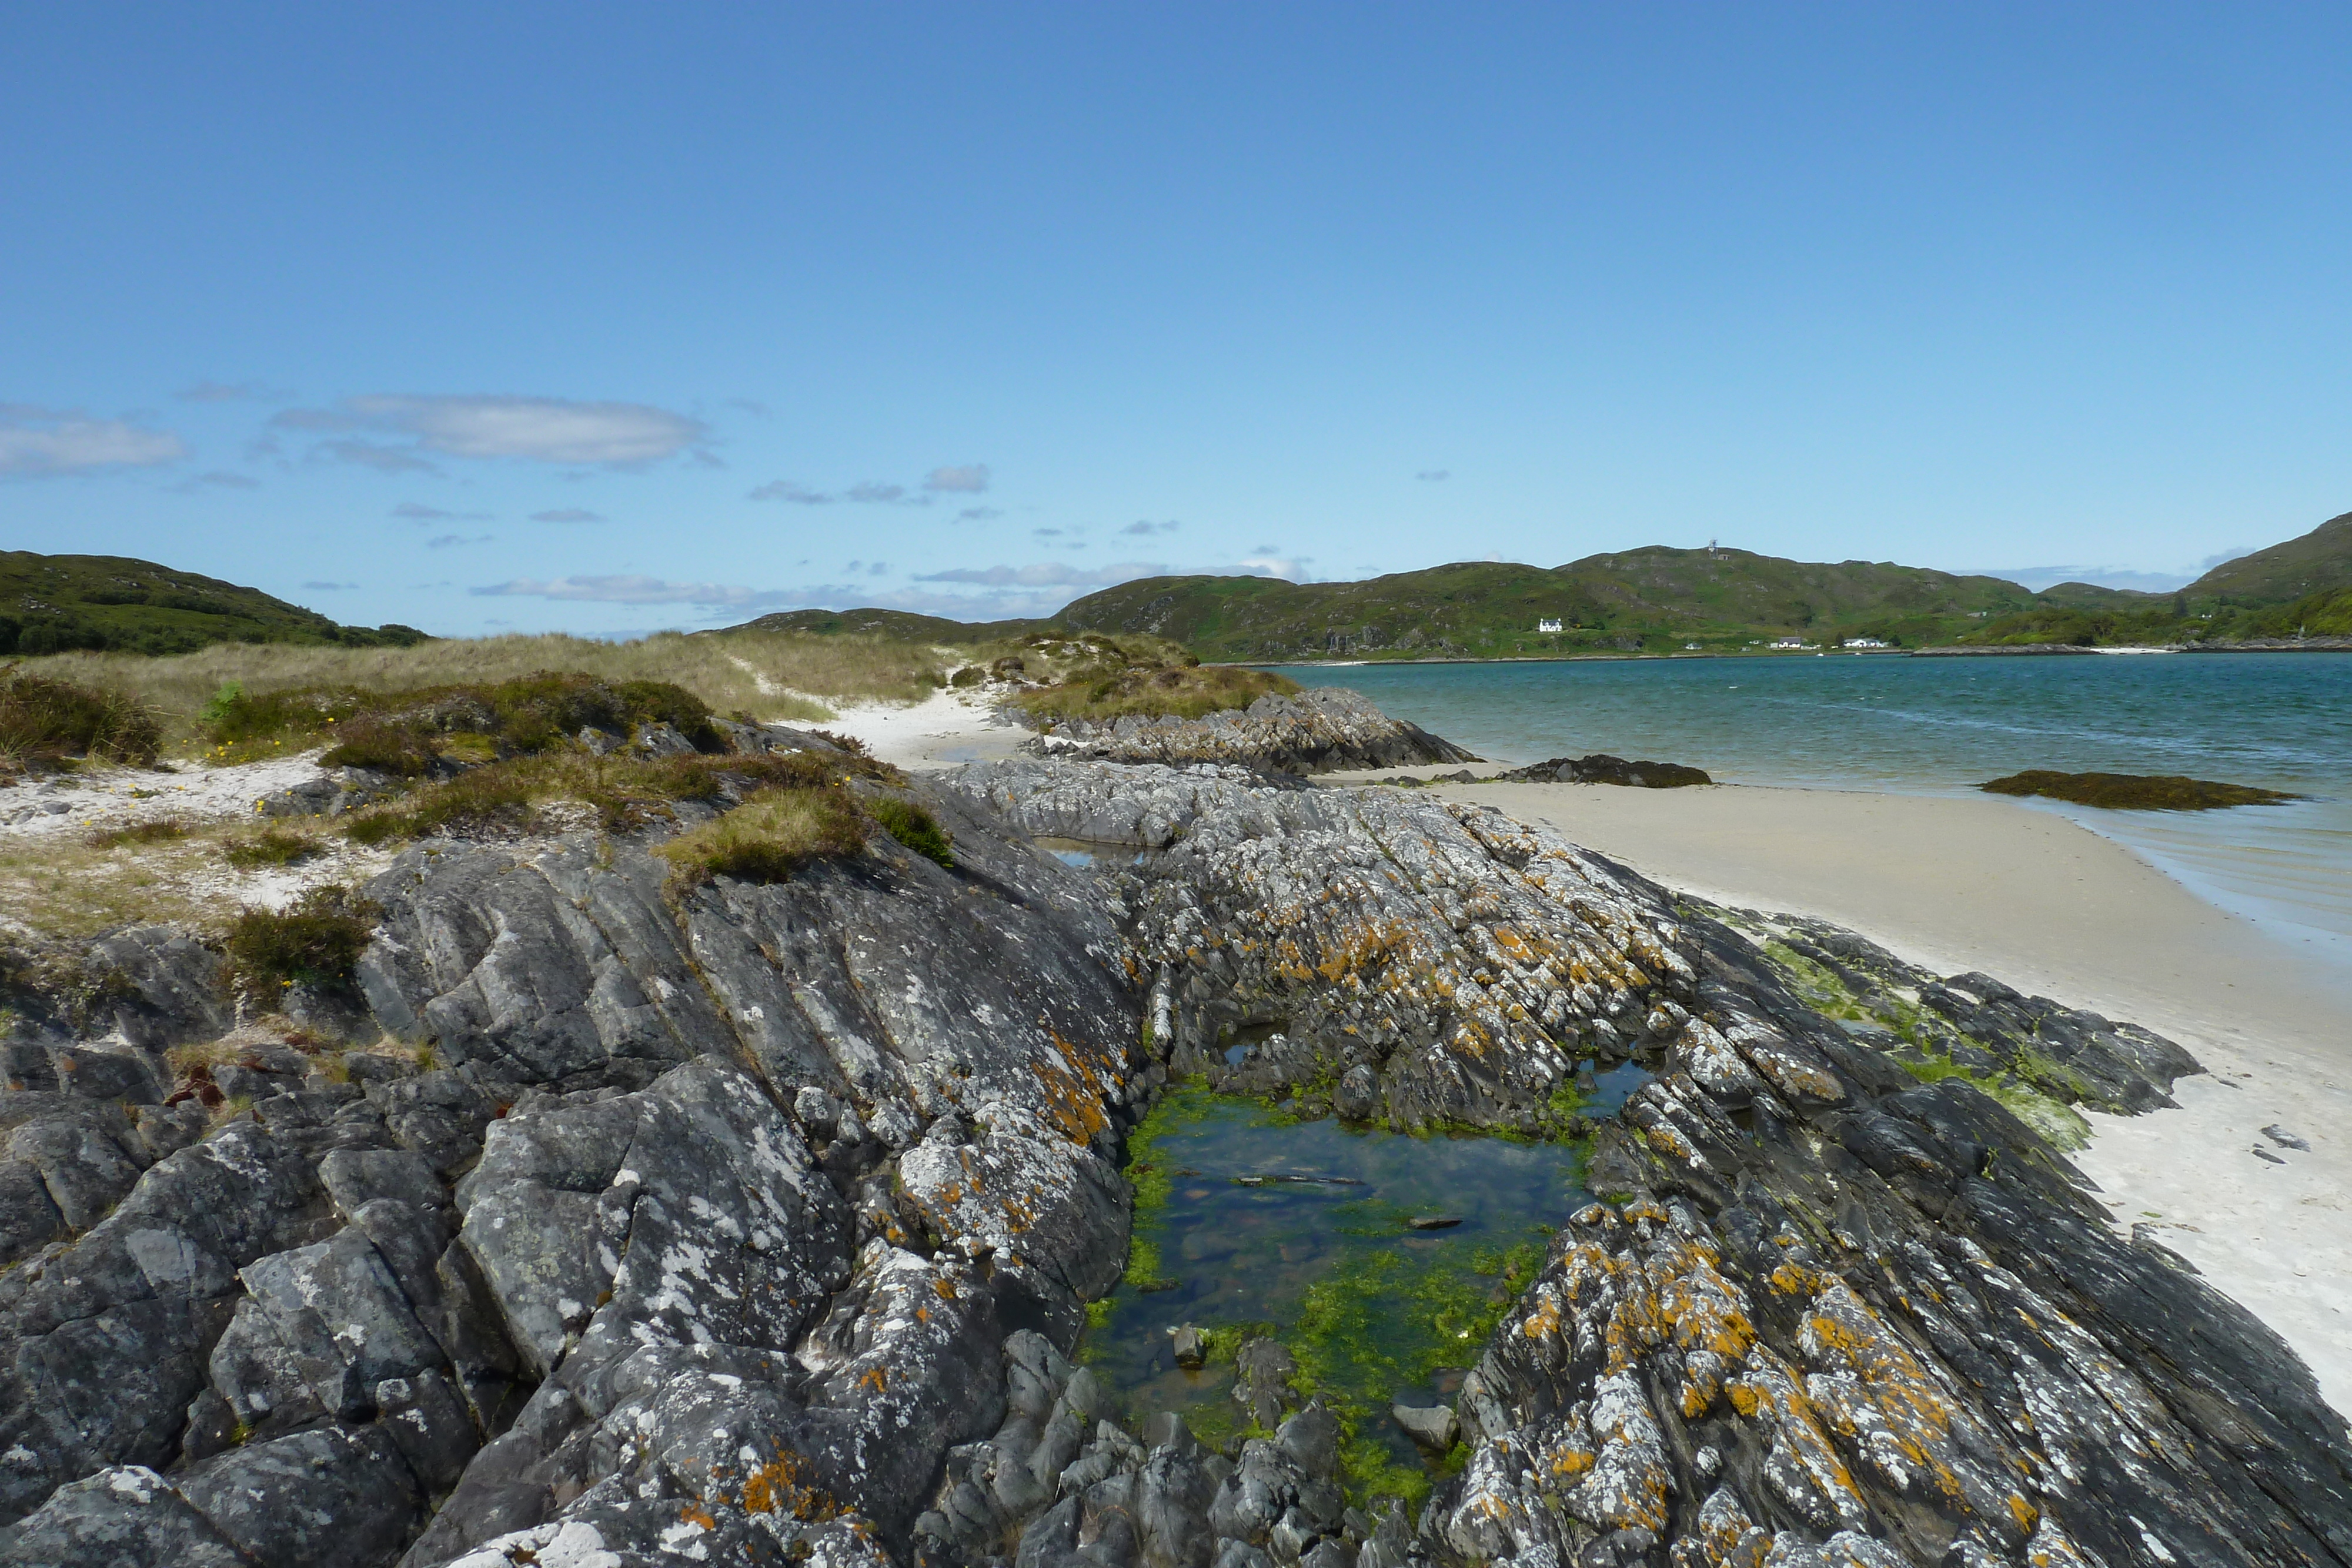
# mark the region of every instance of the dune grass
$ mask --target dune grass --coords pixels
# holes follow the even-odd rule
[[[68,653],[23,662],[16,670],[111,695],[160,721],[160,745],[190,753],[206,745],[203,711],[222,687],[235,682],[251,700],[305,688],[378,693],[505,682],[551,671],[573,672],[608,682],[673,682],[720,715],[743,712],[769,721],[821,722],[834,716],[827,701],[919,701],[941,685],[945,672],[967,662],[969,655],[917,643],[854,635],[823,637],[793,632],[733,632],[722,636],[667,632],[630,643],[614,643],[558,634],[431,641],[404,649],[226,643],[169,658],[119,653]]]
[[[748,797],[740,806],[656,848],[656,852],[672,863],[672,890],[684,891],[718,876],[756,883],[782,882],[814,859],[855,853],[866,841],[868,825],[846,790],[832,785],[772,788]]]
[[[1093,667],[1077,669],[1058,683],[1018,695],[1010,700],[1041,721],[1105,723],[1125,716],[1199,718],[1214,712],[1243,707],[1266,695],[1293,695],[1302,690],[1297,683],[1273,672],[1234,666],[1205,667],[1167,660],[1152,650],[1122,651],[1097,660]]]

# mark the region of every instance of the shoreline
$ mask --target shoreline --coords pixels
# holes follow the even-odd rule
[[[2341,1021],[2352,1009],[2345,977],[2113,841],[2063,816],[2010,800],[1748,785],[1651,790],[1597,785],[1478,783],[1432,786],[1445,796],[1540,822],[1672,889],[1727,905],[1826,919],[1943,976],[1979,970],[2020,989],[2150,1028],[2185,1046],[2207,1071],[2175,1084],[2176,1109],[2127,1117],[2084,1110],[2093,1142],[2069,1157],[2096,1186],[2120,1233],[2138,1225],[2287,1340],[2338,1411],[2352,1411],[2352,1057]],[[920,705],[853,707],[826,727],[864,740],[878,758],[916,771],[1012,755],[1028,731],[997,722],[979,699],[943,691]],[[1318,776],[1332,786],[1456,769],[1426,766]],[[2309,1145],[2298,1150],[2264,1134],[2269,1126]]]
[[[2003,647],[1935,645],[1916,649],[1853,649],[1824,647],[1804,650],[1619,652],[1475,656],[1203,661],[1205,666],[1264,669],[1546,663],[1786,659],[1829,656],[1879,658],[1952,657],[2038,657],[2084,655],[2234,653],[2352,653],[2352,638],[2330,638],[2300,643],[2268,642],[2221,644],[2084,646],[2073,644],[2035,644]]]
[[[2094,1140],[2071,1158],[2094,1181],[2120,1231],[2140,1225],[2289,1342],[2338,1411],[2352,1407],[2352,1059],[2343,1044],[2347,996],[2336,977],[2242,917],[2211,904],[2120,845],[2063,818],[2000,801],[1730,785],[1654,792],[1597,785],[1441,785],[1443,794],[1543,823],[1667,886],[1718,904],[1827,919],[1941,975],[1979,970],[2021,989],[2145,1026],[2179,1041],[2207,1069],[2175,1085],[2179,1108],[2126,1117],[2085,1110]],[[2263,1133],[2268,1127],[2309,1145],[2299,1150]]]

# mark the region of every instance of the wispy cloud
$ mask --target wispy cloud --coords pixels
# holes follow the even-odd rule
[[[174,394],[180,401],[204,403],[217,403],[253,401],[274,401],[283,399],[290,394],[268,388],[257,382],[223,383],[208,380],[200,380]]]
[[[493,515],[484,512],[457,512],[419,503],[406,502],[393,507],[389,515],[396,518],[421,523],[447,520],[487,520]]]
[[[684,604],[736,609],[766,607],[791,596],[743,586],[709,583],[673,582],[642,574],[571,576],[550,580],[524,578],[467,590],[475,596],[537,597],[554,601],[635,604]]]
[[[830,495],[809,488],[793,481],[780,479],[756,487],[748,493],[747,498],[753,500],[780,500],[795,504],[814,506],[830,504],[835,498]]]
[[[1450,469],[1433,469],[1416,472],[1415,478],[1421,482],[1442,482],[1451,478]]]
[[[209,489],[251,490],[260,487],[260,481],[250,476],[228,471],[212,471],[185,479],[170,487],[177,493],[194,494]]]
[[[985,464],[975,464],[967,465],[945,465],[934,468],[926,477],[923,487],[930,491],[955,493],[979,493],[988,490],[992,473]]]
[[[45,477],[162,465],[188,456],[189,449],[177,434],[124,420],[91,418],[77,411],[58,411],[30,405],[0,403],[0,476]]]
[[[531,514],[531,520],[545,523],[593,523],[606,521],[603,516],[584,508],[571,507],[552,509]]]
[[[914,581],[960,583],[990,586],[1105,586],[1141,578],[1166,574],[1170,569],[1162,563],[1127,562],[1097,569],[1082,569],[1066,562],[1044,562],[1023,566],[1002,565],[977,569],[957,569],[915,576]]]
[[[1118,529],[1119,534],[1132,536],[1151,536],[1157,534],[1170,534],[1178,530],[1180,524],[1173,520],[1160,522],[1139,520]]]
[[[975,507],[963,509],[957,514],[956,521],[980,521],[994,519],[1005,515],[1001,509],[988,507]]]
[[[309,456],[314,462],[333,462],[372,468],[382,473],[416,473],[438,475],[442,470],[411,448],[395,447],[365,441],[342,439],[318,443],[310,450]]]
[[[302,589],[310,591],[355,591],[361,586],[354,582],[341,582],[323,580],[305,580],[299,585]]]
[[[405,445],[390,448],[355,442],[322,443],[316,450],[331,459],[386,467],[378,455],[393,451],[422,465],[421,453],[471,459],[517,459],[613,469],[641,466],[702,447],[710,434],[703,421],[650,405],[530,396],[373,394],[344,399],[330,407],[285,409],[269,422],[277,430],[363,434],[405,441]]]
[[[426,549],[444,549],[491,542],[495,536],[486,535],[469,537],[454,534],[444,534],[426,540]]]
[[[799,505],[818,506],[835,504],[929,506],[930,497],[911,495],[906,486],[876,481],[862,481],[838,493],[823,492],[791,480],[779,479],[756,487],[746,494],[751,500],[778,500]]]

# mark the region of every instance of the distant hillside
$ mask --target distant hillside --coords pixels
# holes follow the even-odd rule
[[[2352,586],[2352,512],[2331,518],[2307,534],[2221,564],[2186,589],[2190,602],[2210,598],[2242,607],[2286,603],[2328,589]]]
[[[816,635],[874,635],[910,641],[964,643],[1017,635],[1046,623],[1039,621],[1017,620],[969,623],[934,616],[876,608],[845,611],[803,610],[769,614],[725,631],[798,632]]]
[[[1733,549],[1649,548],[1586,558],[1555,569],[1501,563],[1461,563],[1355,582],[1297,584],[1258,578],[1192,577],[1142,580],[1099,591],[1069,604],[1055,619],[1072,629],[1151,632],[1179,640],[1204,659],[1258,660],[1343,654],[1353,657],[1476,656],[1610,651],[1736,650],[1795,634],[1813,643],[1865,636],[1906,645],[1948,640],[1985,621],[2034,605],[2034,596],[2015,583],[1879,562],[1803,563]],[[1556,633],[1538,630],[1545,620],[1561,622]]]
[[[40,654],[83,649],[169,654],[191,652],[220,642],[404,646],[425,640],[424,632],[394,623],[373,629],[342,626],[325,616],[245,587],[130,558],[0,551],[0,653]]]
[[[2352,633],[2352,513],[2303,537],[2225,564],[2179,593],[2154,594],[2068,581],[2036,594],[2011,581],[1879,562],[1807,563],[1729,549],[1646,548],[1590,556],[1557,568],[1465,561],[1353,582],[1296,583],[1261,577],[1198,575],[1136,580],[1082,597],[1048,621],[967,623],[884,610],[803,611],[763,617],[748,625],[832,635],[849,632],[963,644],[1053,629],[1168,637],[1206,661],[1262,662],[1335,658],[1504,657],[1620,652],[1745,652],[1792,637],[1811,647],[1869,638],[1900,648],[1933,645],[2161,645]]]

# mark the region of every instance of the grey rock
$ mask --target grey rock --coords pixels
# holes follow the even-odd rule
[[[106,1469],[61,1486],[31,1517],[0,1530],[0,1563],[24,1568],[253,1568],[252,1561],[152,1469],[134,1466]]]
[[[324,1565],[388,1563],[407,1542],[421,1520],[424,1500],[410,1471],[383,1428],[372,1427],[356,1429],[323,1427],[226,1451],[173,1479],[177,1491],[259,1568],[320,1568]]]
[[[1122,718],[1112,723],[1066,722],[1024,744],[1041,756],[1171,765],[1222,764],[1295,773],[1477,759],[1461,748],[1411,724],[1387,716],[1358,693],[1327,686],[1290,695],[1268,695],[1241,710],[1220,711],[1197,720]],[[1017,722],[1034,722],[1024,708],[1003,710]]]
[[[1398,1403],[1391,1406],[1391,1416],[1422,1449],[1442,1456],[1453,1448],[1459,1431],[1459,1424],[1452,1408],[1445,1406],[1417,1406]]]
[[[1190,1324],[1185,1324],[1174,1331],[1171,1336],[1171,1354],[1178,1366],[1196,1371],[1206,1364],[1207,1340],[1199,1329]]]

